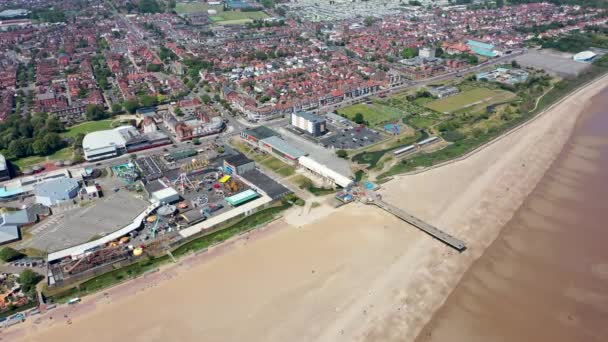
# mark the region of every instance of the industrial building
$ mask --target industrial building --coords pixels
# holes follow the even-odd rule
[[[271,129],[265,126],[261,126],[251,129],[247,129],[241,132],[241,137],[246,141],[253,144],[253,145],[258,146],[258,141],[274,136],[281,137],[278,133]]]
[[[451,86],[441,86],[439,87],[433,87],[429,89],[429,92],[434,96],[438,98],[443,98],[458,94],[459,90],[457,87]]]
[[[262,149],[276,156],[286,162],[292,165],[296,164],[299,157],[307,155],[306,153],[298,149],[277,136],[271,136],[260,141],[258,146]]]
[[[158,131],[142,134],[135,127],[129,126],[122,126],[113,129],[98,131],[87,134],[84,138],[82,143],[85,159],[91,161],[114,157],[127,152],[133,152],[171,143],[170,139],[164,134]]]
[[[303,111],[301,112],[295,112],[291,114],[291,125],[315,137],[323,135],[327,132],[326,121],[324,117],[318,116],[310,112]]]
[[[5,157],[1,154],[0,155],[0,181],[4,181],[10,179],[10,174],[7,161],[6,161]]]
[[[239,153],[239,154],[234,155],[224,159],[223,164],[224,169],[227,174],[241,175],[242,174],[255,169],[255,162],[244,155]]]
[[[71,178],[60,178],[57,179],[46,181],[35,186],[34,191],[36,202],[48,206],[53,206],[75,198],[78,194],[80,187],[79,183],[75,180]]]
[[[346,188],[354,184],[354,181],[350,178],[341,174],[311,158],[306,156],[301,156],[298,160],[301,167],[310,172],[337,186],[344,188]]]
[[[26,226],[36,223],[39,219],[39,215],[44,216],[50,215],[48,208],[38,205],[34,205],[25,209],[4,213],[0,215],[0,245],[5,244],[19,240],[21,237],[20,232],[20,228]]]

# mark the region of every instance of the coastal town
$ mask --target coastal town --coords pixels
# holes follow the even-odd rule
[[[178,1],[150,0],[60,1],[0,0],[0,285],[0,334],[20,334],[59,311],[81,305],[94,295],[159,274],[241,239],[253,239],[275,221],[294,220],[296,228],[348,207],[387,215],[423,236],[444,255],[460,255],[478,247],[468,235],[402,203],[396,194],[400,175],[416,174],[467,156],[536,119],[562,99],[608,72],[608,11],[601,7],[548,2],[458,1],[356,1],[264,0]]]

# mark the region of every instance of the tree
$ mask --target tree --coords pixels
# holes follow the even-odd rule
[[[19,275],[19,284],[20,284],[23,291],[27,293],[34,289],[35,289],[36,284],[42,280],[43,278],[42,276],[35,272],[30,269],[24,269]]]
[[[0,250],[0,260],[4,261],[5,262],[9,262],[20,258],[24,256],[23,254],[16,250],[10,247],[5,247]]]
[[[140,105],[138,100],[136,99],[130,99],[124,102],[124,107],[128,112],[132,114],[135,113],[135,112]]]
[[[415,57],[418,53],[417,49],[415,48],[408,47],[403,50],[401,54],[403,58],[407,59]]]
[[[504,0],[495,0],[496,6],[498,8],[502,8],[504,5]]]
[[[511,66],[514,68],[519,68],[519,65],[517,61],[515,60],[514,59],[511,63]]]
[[[108,116],[103,106],[99,105],[89,104],[86,109],[86,118],[89,120],[97,121],[98,120],[106,119]]]
[[[111,110],[112,114],[116,114],[120,113],[123,109],[121,104],[117,103],[113,103],[111,107]]]
[[[344,150],[341,149],[336,151],[336,155],[341,158],[347,158],[348,154],[345,150]]]
[[[274,8],[275,4],[274,0],[261,0],[261,4],[266,8],[270,9]]]
[[[193,144],[196,145],[200,145],[201,143],[199,138],[193,138],[192,141]]]
[[[356,113],[354,118],[354,122],[358,124],[362,124],[366,121],[364,121],[364,117],[362,113]]]
[[[157,100],[156,96],[146,95],[144,95],[140,97],[139,101],[143,107],[151,107],[157,105],[158,100]]]
[[[183,116],[183,113],[180,107],[176,107],[174,110],[175,115],[179,116]]]
[[[138,8],[140,13],[159,13],[162,11],[161,10],[160,6],[156,0],[140,0]]]
[[[148,64],[147,67],[147,71],[150,72],[160,72],[162,69],[162,65],[160,64]]]
[[[364,25],[368,27],[372,26],[375,20],[374,17],[370,16],[367,16],[364,20]]]
[[[8,148],[9,153],[14,156],[14,157],[19,158],[23,157],[27,155],[27,149],[22,139],[18,139],[16,140],[12,140],[9,145]]]
[[[207,104],[211,101],[211,97],[207,94],[204,94],[200,96],[201,101],[206,104]]]
[[[444,55],[444,51],[441,47],[437,47],[435,50],[435,56],[439,58],[443,56]]]

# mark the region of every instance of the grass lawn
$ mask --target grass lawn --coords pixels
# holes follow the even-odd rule
[[[295,169],[291,166],[272,156],[270,156],[259,163],[270,169],[281,176],[286,177],[293,175],[295,173]]]
[[[427,103],[425,106],[439,112],[451,112],[483,102],[487,105],[504,101],[514,97],[516,95],[508,91],[483,88],[474,88],[446,98],[440,99]]]
[[[73,151],[72,147],[65,147],[48,156],[31,156],[10,161],[17,166],[22,170],[26,168],[30,167],[34,165],[46,162],[47,160],[51,161],[60,160],[67,160],[73,158]]]
[[[213,9],[219,12],[223,11],[223,6],[219,5],[220,6],[210,6],[206,3],[202,2],[191,2],[187,3],[177,3],[175,9],[178,14],[197,13],[206,13],[208,9]]]
[[[253,21],[255,19],[263,19],[268,17],[268,15],[262,11],[245,12],[231,11],[218,11],[217,15],[210,16],[210,19],[217,24],[241,24]]]
[[[102,130],[111,129],[113,120],[101,120],[99,121],[91,121],[82,123],[68,128],[66,132],[62,133],[62,137],[67,137],[72,138],[81,133],[85,134],[93,132]]]
[[[355,104],[338,110],[338,113],[344,115],[350,120],[354,120],[357,113],[361,113],[370,126],[377,126],[386,123],[398,121],[405,116],[404,112],[396,108],[381,104]]]

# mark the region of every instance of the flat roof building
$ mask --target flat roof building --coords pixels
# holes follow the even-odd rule
[[[306,153],[293,146],[282,139],[276,136],[271,136],[260,141],[259,144],[260,148],[269,152],[281,158],[290,163],[296,163],[298,158],[306,155]]]
[[[255,162],[247,157],[243,154],[239,153],[239,154],[234,155],[224,159],[223,164],[225,172],[229,174],[236,174],[238,175],[255,169]]]
[[[149,148],[168,144],[170,141],[166,135],[160,132],[152,132],[145,134],[141,134],[135,127],[129,126],[123,126],[112,129],[93,132],[86,135],[83,140],[82,145],[86,161],[92,161],[114,157],[126,152],[132,152]]]
[[[265,126],[261,126],[251,129],[247,129],[241,132],[241,137],[247,141],[257,144],[258,141],[274,136],[281,137],[278,133],[271,129]]]
[[[249,189],[242,192],[236,194],[230,197],[225,198],[226,201],[233,206],[238,206],[254,199],[260,196],[257,192],[251,189]]]
[[[325,134],[327,130],[326,127],[326,120],[323,116],[318,116],[310,112],[303,111],[301,112],[295,112],[291,114],[291,123],[293,126],[310,134],[313,136],[319,136]]]
[[[48,206],[53,206],[72,199],[77,196],[80,187],[78,182],[76,180],[69,178],[61,178],[43,182],[35,186],[34,191],[36,202]]]
[[[354,182],[352,179],[339,173],[328,167],[307,156],[303,156],[299,158],[299,165],[303,167],[308,171],[323,178],[323,179],[343,188],[346,188],[352,185]]]

